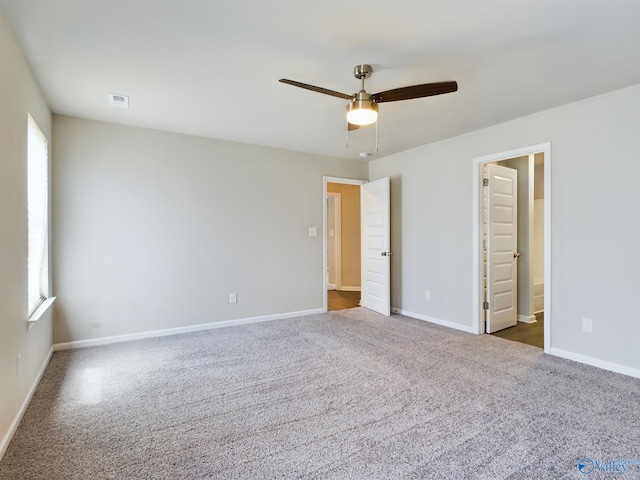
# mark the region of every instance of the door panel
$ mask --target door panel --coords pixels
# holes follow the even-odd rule
[[[486,276],[487,300],[489,307],[486,313],[486,332],[491,333],[517,324],[517,259],[515,255],[517,251],[517,171],[512,169],[489,163],[487,170],[489,182],[487,190],[487,236],[488,242],[487,251]]]
[[[361,186],[362,250],[362,260],[361,305],[389,317],[390,313],[390,213],[389,177],[381,179]]]

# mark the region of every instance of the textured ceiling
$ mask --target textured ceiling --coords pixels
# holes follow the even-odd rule
[[[345,101],[282,84],[277,79],[287,78],[347,93],[357,92],[359,85],[352,72],[357,63],[370,63],[376,71],[367,82],[367,91],[374,92],[420,83],[457,80],[460,91],[447,95],[380,105],[379,151],[376,158],[640,82],[640,2],[636,0],[472,0],[373,1],[113,0],[0,0],[0,8],[12,27],[54,112],[104,121],[155,128],[227,140],[357,159],[359,152],[374,152],[375,128],[363,128],[351,134],[349,149],[345,147]],[[128,111],[108,106],[108,92],[131,96]]]

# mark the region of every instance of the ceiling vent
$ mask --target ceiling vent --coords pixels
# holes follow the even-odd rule
[[[109,98],[109,103],[111,106],[123,108],[128,108],[129,104],[129,97],[124,95],[110,93],[108,94]]]

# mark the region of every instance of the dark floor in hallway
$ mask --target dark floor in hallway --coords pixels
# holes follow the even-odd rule
[[[328,290],[328,311],[347,309],[357,307],[360,305],[361,292],[357,291],[348,291]]]
[[[544,348],[544,313],[542,312],[536,314],[536,323],[528,323],[518,322],[515,326],[504,329],[494,333],[492,335],[506,339],[535,346],[540,348]]]

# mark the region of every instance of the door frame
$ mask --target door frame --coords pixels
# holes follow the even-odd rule
[[[334,244],[335,248],[334,255],[335,290],[342,290],[342,254],[341,221],[341,194],[334,192],[327,192],[327,198],[331,197],[335,198],[334,227]],[[327,238],[328,230],[328,225],[326,230],[324,228],[325,238]],[[327,288],[330,286],[329,282],[327,277]],[[327,261],[327,267],[329,267],[329,263]],[[328,257],[328,250],[326,254]]]
[[[323,216],[323,226],[322,230],[323,234],[323,280],[322,284],[323,290],[323,311],[328,312],[328,298],[327,287],[328,283],[327,268],[327,217],[327,200],[328,196],[327,191],[327,183],[334,183],[360,186],[369,182],[367,180],[362,180],[345,178],[339,177],[323,176],[323,190],[322,194]]]
[[[552,319],[551,304],[551,188],[551,142],[539,144],[473,158],[472,163],[473,170],[472,175],[472,201],[473,205],[472,224],[472,238],[473,242],[472,255],[473,260],[472,323],[472,330],[479,334],[485,333],[485,326],[482,320],[483,316],[482,300],[483,288],[483,257],[482,252],[483,190],[482,186],[483,172],[483,164],[542,152],[544,156],[544,310],[544,352],[549,354],[551,347],[551,323]]]

